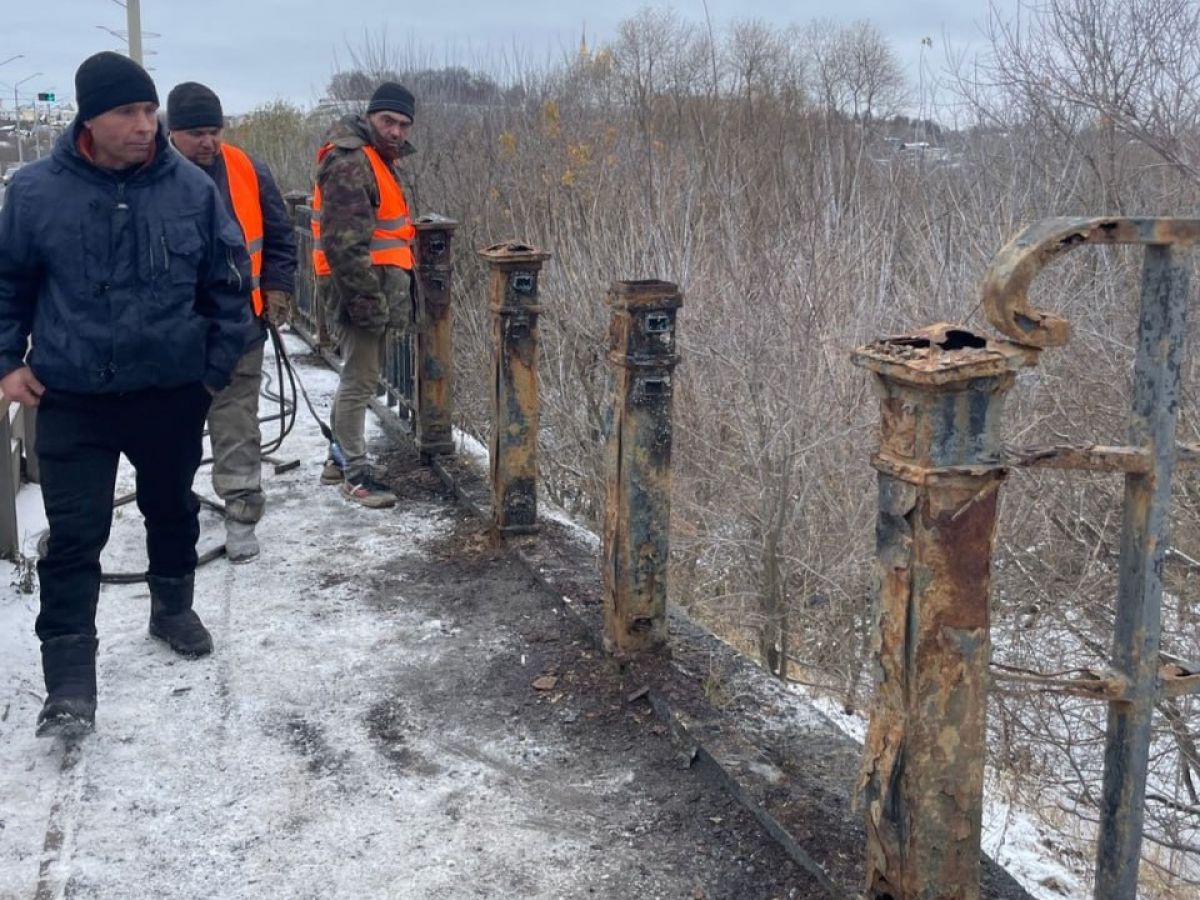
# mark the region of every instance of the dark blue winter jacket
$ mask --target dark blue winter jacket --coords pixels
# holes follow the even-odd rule
[[[233,367],[255,336],[249,299],[249,261],[239,226],[227,212],[212,179],[171,151],[160,126],[154,159],[144,167],[120,173],[98,168],[76,146],[81,125],[78,121],[56,144],[51,158],[23,167],[9,186],[0,215],[0,378],[24,364],[29,336],[33,339],[28,361],[38,379],[50,389],[81,393],[113,393],[202,382],[215,391],[228,384]]]

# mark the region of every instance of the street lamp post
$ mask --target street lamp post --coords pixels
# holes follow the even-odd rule
[[[0,66],[5,65],[18,59],[24,58],[24,54],[17,54],[0,62]],[[15,117],[15,111],[14,114]]]
[[[14,83],[13,87],[14,93],[14,134],[18,150],[18,163],[24,163],[23,146],[20,131],[20,123],[19,100],[18,89],[20,85],[37,77],[43,76],[41,72],[37,72]],[[36,134],[36,104],[35,106],[34,129]]]
[[[160,33],[141,31],[140,27],[134,32],[127,30],[118,30],[102,25],[96,25],[95,27],[117,38],[125,44],[127,55],[151,72],[152,68],[144,64],[144,56],[158,55],[156,50],[142,50],[142,38],[152,38],[161,37]],[[137,56],[133,55],[135,44],[137,48]]]
[[[143,35],[141,27],[140,0],[112,0],[115,4],[122,7],[126,10],[127,30],[121,38],[126,41],[129,57],[140,65],[144,65],[142,41]]]

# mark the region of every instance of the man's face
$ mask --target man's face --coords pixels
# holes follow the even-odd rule
[[[220,149],[223,129],[219,127],[203,127],[170,132],[172,143],[187,159],[202,166],[212,165]]]
[[[407,139],[412,125],[412,120],[407,116],[403,114],[385,110],[369,114],[368,119],[377,141],[377,147],[392,158],[397,156],[401,147]]]
[[[146,163],[152,155],[157,127],[157,104],[150,102],[139,102],[120,106],[86,121],[84,125],[92,136],[94,158],[99,166],[114,169],[125,168]]]

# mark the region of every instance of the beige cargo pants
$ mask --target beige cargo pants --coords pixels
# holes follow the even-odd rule
[[[261,485],[261,437],[258,412],[265,344],[261,344],[243,355],[234,370],[231,383],[215,396],[208,415],[208,425],[213,454],[212,481],[214,490],[225,504],[228,518],[243,523],[255,523],[261,519],[265,505],[265,497]]]
[[[365,430],[366,413],[370,402],[376,395],[385,357],[385,346],[390,334],[410,328],[411,316],[411,278],[408,272],[400,268],[382,267],[378,272],[389,304],[391,317],[390,327],[382,330],[361,328],[347,322],[338,315],[334,307],[330,279],[319,279],[318,290],[323,289],[330,329],[337,342],[343,365],[332,411],[331,427],[346,459],[344,474],[348,480],[369,472]]]

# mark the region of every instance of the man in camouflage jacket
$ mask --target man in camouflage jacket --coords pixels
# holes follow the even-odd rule
[[[406,264],[393,260],[381,264],[378,248],[382,209],[394,203],[398,189],[407,216],[407,206],[395,167],[399,160],[415,151],[407,139],[415,107],[413,95],[399,84],[385,83],[374,93],[365,116],[350,116],[334,124],[320,153],[317,174],[319,238],[314,258],[318,274],[318,288],[331,330],[337,339],[344,364],[334,404],[332,424],[336,440],[321,476],[324,484],[341,484],[346,496],[367,507],[388,507],[396,502],[391,489],[373,479],[367,456],[364,430],[366,409],[381,374],[386,334],[390,328],[408,328],[412,316],[411,255]],[[382,174],[366,150],[372,148],[383,165]],[[327,263],[327,275],[318,259],[322,252]],[[395,187],[380,179],[388,177],[395,180]]]

